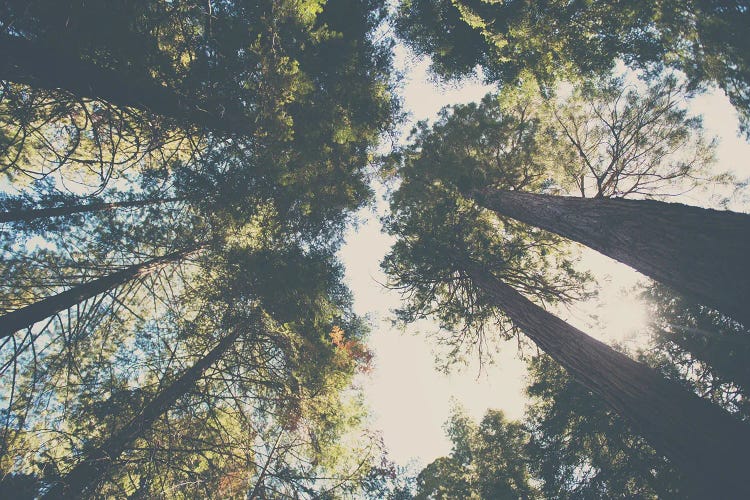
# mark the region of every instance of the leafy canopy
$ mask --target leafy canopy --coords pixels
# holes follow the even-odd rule
[[[557,1],[537,2],[477,0],[403,0],[400,5],[396,32],[417,54],[431,56],[433,72],[443,77],[454,78],[474,73],[478,66],[486,80],[512,86],[530,78],[547,88],[558,80],[578,80],[611,71],[619,59],[630,67],[644,69],[653,76],[666,67],[684,72],[693,90],[717,84],[727,95],[742,117],[741,129],[747,134],[750,114],[750,64],[746,28],[750,23],[750,10],[747,2],[692,0],[688,2],[612,1]]]

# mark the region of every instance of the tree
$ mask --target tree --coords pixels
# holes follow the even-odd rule
[[[182,92],[223,99],[241,106],[269,112],[256,122],[258,134],[227,139],[203,135],[199,125],[184,122],[191,147],[173,153],[158,139],[147,148],[162,153],[155,166],[133,153],[127,161],[151,166],[120,177],[130,183],[128,193],[118,192],[123,183],[107,192],[115,199],[137,198],[147,193],[188,200],[182,214],[170,213],[171,221],[159,227],[165,214],[130,229],[147,241],[176,219],[216,235],[216,242],[243,229],[252,218],[270,217],[285,230],[322,247],[337,238],[351,210],[359,208],[370,195],[364,168],[381,133],[389,130],[397,109],[390,95],[390,42],[380,43],[372,37],[386,11],[375,2],[329,2],[323,7],[316,2],[251,5],[226,3],[214,7],[192,2],[171,7],[151,2],[123,5],[116,2],[91,8],[79,2],[58,3],[41,0],[30,3],[7,2],[0,14],[12,36],[33,44],[62,47],[76,58],[101,71],[136,75],[164,88],[178,84]],[[63,212],[95,207],[86,196],[60,196],[71,180],[60,169],[69,160],[78,166],[103,162],[107,146],[96,132],[101,124],[116,122],[119,117],[143,116],[131,109],[58,92],[42,92],[42,103],[33,98],[40,93],[24,86],[7,85],[12,98],[0,106],[10,117],[2,138],[12,138],[13,166],[26,173],[36,167],[42,179],[16,198],[34,205],[51,206],[64,198]],[[114,240],[126,247],[125,263],[139,242],[125,240],[118,215],[87,212],[83,228],[66,234],[67,242],[56,232],[71,229],[57,225],[43,243],[57,250],[69,247],[70,239],[82,240],[85,233],[98,236],[95,242],[81,244],[88,250],[104,248]],[[2,233],[6,260],[24,253],[19,243],[51,225],[35,219],[33,224],[13,224],[18,233]],[[167,133],[138,121],[138,126],[111,126],[109,136],[118,144],[134,134],[137,144],[145,128],[166,140]],[[40,143],[53,152],[43,166],[35,166],[28,155]],[[113,23],[108,31],[97,28],[104,17]],[[58,286],[74,286],[81,283],[66,279]],[[74,266],[86,268],[82,252]],[[14,190],[27,187],[13,177]],[[122,166],[112,152],[112,169]],[[110,177],[102,175],[101,191]],[[20,53],[8,53],[3,57],[18,58]],[[106,258],[95,265],[107,268]],[[59,143],[71,146],[57,152]],[[34,141],[28,141],[29,129],[34,133]],[[13,283],[16,292],[25,285]],[[84,115],[83,126],[75,120]]]
[[[18,49],[0,57],[3,82],[0,103],[0,168],[7,179],[3,207],[44,211],[11,215],[34,220],[11,222],[2,233],[0,308],[9,313],[28,304],[54,304],[49,322],[5,338],[0,355],[2,413],[0,468],[25,487],[33,485],[39,496],[61,481],[89,496],[176,497],[198,488],[204,497],[256,494],[323,498],[355,492],[371,470],[377,448],[361,428],[365,414],[350,383],[356,370],[365,369],[370,356],[364,344],[366,324],[351,314],[350,299],[333,258],[351,214],[370,198],[367,167],[381,134],[389,133],[398,109],[391,95],[391,41],[375,38],[386,9],[376,1],[123,3],[8,1],[0,8],[3,42]],[[152,258],[204,242],[213,242],[198,259],[148,273]],[[252,310],[264,310],[263,328],[244,332],[229,348],[211,351]],[[110,210],[99,201],[117,203],[180,198],[180,205],[144,205],[135,210]],[[341,436],[359,432],[359,445],[350,447]],[[57,311],[71,294],[76,305],[61,315]]]
[[[450,78],[471,74],[480,66],[486,80],[512,86],[529,76],[548,88],[560,80],[578,79],[609,72],[620,59],[633,68],[644,69],[653,74],[666,67],[683,71],[693,89],[701,89],[713,84],[718,85],[728,96],[741,115],[741,129],[746,133],[750,103],[750,68],[747,55],[747,41],[742,34],[750,16],[746,2],[710,2],[699,0],[688,2],[622,2],[598,1],[583,3],[555,1],[540,5],[533,3],[501,3],[478,0],[451,1],[405,0],[400,5],[396,31],[416,53],[432,57],[432,70],[439,75]]]
[[[93,9],[74,1],[65,5],[40,0],[28,5],[11,2],[4,15],[16,31],[36,43],[63,46],[96,68],[154,80],[154,85],[177,89],[180,96],[206,111],[215,101],[227,120],[234,110],[242,114],[242,122],[224,143],[201,124],[202,110],[194,120],[178,120],[188,143],[174,156],[203,180],[216,173],[214,163],[233,163],[234,183],[223,184],[224,192],[208,194],[211,201],[237,200],[251,188],[265,190],[256,197],[274,198],[280,209],[303,211],[306,217],[331,217],[339,208],[326,209],[333,204],[359,204],[370,194],[361,172],[380,133],[389,131],[397,110],[390,94],[390,41],[377,42],[372,35],[386,13],[376,2],[291,2],[252,5],[232,2],[210,7],[203,2],[188,2],[172,8],[148,2],[137,5],[102,4]],[[24,91],[11,103],[8,136],[14,140],[12,165],[25,164],[25,138],[38,132],[33,114],[17,112],[20,107],[37,111],[23,99]],[[56,121],[74,121],[62,131],[70,133],[73,153],[79,151],[80,134],[86,139],[89,123],[79,124],[75,117],[93,115],[91,122],[111,122],[88,110],[59,114],[59,106],[50,111]],[[122,113],[122,105],[94,102],[93,108]],[[67,94],[53,93],[56,103],[86,100]],[[112,32],[104,32],[95,27],[105,18],[112,20]],[[55,155],[62,162],[78,160],[69,150]],[[152,128],[135,128],[144,145]],[[214,150],[237,157],[217,160]],[[157,168],[173,168],[173,159]],[[22,171],[38,171],[40,166],[24,167]],[[166,148],[158,140],[153,148]],[[126,108],[126,115],[140,115]],[[280,201],[287,194],[293,201]],[[48,149],[52,140],[41,143]],[[59,133],[58,122],[52,130]],[[160,140],[166,133],[158,130]],[[101,101],[107,96],[95,95]]]
[[[221,339],[215,347],[166,387],[151,401],[147,404],[139,415],[102,444],[88,453],[86,458],[65,475],[60,481],[45,492],[42,498],[57,498],[63,496],[78,497],[99,483],[105,470],[111,466],[111,462],[116,461],[125,449],[130,446],[142,433],[148,431],[156,420],[174,404],[176,400],[193,386],[206,369],[222,357],[239,335],[240,330],[236,329]]]
[[[157,329],[146,325],[135,348],[121,345],[119,355],[93,363],[85,349],[78,349],[79,361],[75,374],[84,378],[78,383],[68,375],[59,388],[42,390],[38,404],[44,405],[50,393],[63,400],[33,419],[37,425],[49,421],[38,432],[43,444],[35,449],[36,461],[14,457],[15,463],[43,472],[43,491],[54,497],[62,486],[89,494],[154,496],[198,481],[207,496],[253,491],[255,482],[248,482],[262,469],[266,471],[257,491],[284,491],[313,497],[328,492],[356,490],[370,468],[377,450],[366,435],[360,439],[361,447],[350,451],[338,441],[344,432],[361,432],[362,408],[344,399],[356,371],[365,369],[370,357],[363,343],[367,331],[365,322],[349,313],[351,298],[341,282],[342,271],[329,252],[306,252],[295,248],[252,254],[235,249],[223,255],[206,274],[193,275],[193,295],[162,317]],[[267,461],[259,440],[270,446],[278,439],[278,451]],[[102,344],[93,343],[95,352],[102,354]],[[48,377],[42,376],[37,383],[47,385]],[[62,439],[49,429],[63,430]],[[66,418],[56,419],[56,411],[62,411]],[[64,436],[73,437],[73,447]],[[108,373],[116,379],[108,383]],[[33,427],[26,434],[34,436]]]
[[[673,465],[657,452],[640,436],[631,429],[627,422],[571,376],[548,356],[542,355],[528,360],[529,383],[525,391],[531,399],[524,422],[529,432],[528,443],[524,451],[534,477],[542,481],[543,498],[600,498],[604,496],[612,498],[683,498],[691,495],[685,479],[675,471]]]
[[[417,489],[415,498],[441,498],[526,499],[537,498],[537,493],[530,480],[529,464],[524,455],[527,437],[521,425],[506,420],[502,412],[495,410],[489,410],[478,426],[472,421],[457,407],[446,424],[446,431],[453,444],[450,456],[438,458],[423,469],[417,477]]]
[[[266,25],[270,15],[284,18],[283,28],[300,36],[316,16],[306,16],[287,4],[275,10],[269,5],[244,6],[232,4],[209,6],[193,1],[172,8],[151,2],[125,5],[107,1],[93,8],[82,2],[70,2],[62,5],[42,0],[30,3],[8,2],[3,13],[4,25],[15,27],[4,36],[3,78],[49,89],[65,89],[81,97],[92,97],[110,101],[116,105],[145,109],[174,119],[183,126],[198,126],[224,133],[252,133],[262,111],[251,112],[253,105],[264,108],[266,104],[253,97],[254,92],[265,93],[271,98],[281,97],[288,89],[283,88],[293,72],[270,50],[265,59],[257,49],[271,45],[274,28]],[[244,96],[248,109],[244,109],[239,88],[234,86],[241,81],[249,91]],[[253,81],[264,76],[271,85],[259,85]],[[109,23],[109,31],[96,28],[99,22]],[[246,30],[240,28],[247,19]]]
[[[450,456],[438,458],[419,472],[417,498],[583,498],[688,498],[691,491],[681,489],[685,483],[666,459],[657,454],[642,438],[634,434],[626,422],[583,386],[575,381],[547,355],[537,355],[528,360],[528,383],[526,392],[530,399],[523,421],[507,421],[498,410],[488,410],[478,425],[457,409],[446,424],[454,447]],[[522,477],[526,488],[522,491],[481,487],[506,482],[509,477]]]
[[[740,235],[747,234],[750,229],[750,215],[736,212],[711,210],[679,204],[645,200],[582,199],[512,191],[490,191],[476,197],[479,203],[499,213],[553,232],[583,244],[630,266],[648,276],[704,304],[715,307],[743,323],[750,323],[750,318],[743,299],[750,291],[750,278],[743,263],[744,243]],[[707,260],[705,255],[714,255],[713,259]]]
[[[519,99],[513,92],[485,98],[480,105],[458,106],[444,112],[431,130],[424,124],[415,132],[414,143],[401,154],[403,161],[427,173],[428,178],[451,183],[482,206],[501,214],[572,239],[624,263],[698,301],[719,309],[741,322],[750,322],[742,297],[750,295],[750,276],[745,274],[743,239],[736,236],[750,232],[750,215],[649,200],[618,200],[605,198],[635,194],[666,195],[673,184],[696,177],[704,167],[707,152],[699,147],[697,151],[681,151],[696,125],[677,107],[671,90],[656,86],[644,97],[616,89],[617,80],[597,91],[587,90],[588,95],[599,95],[587,112],[577,104],[552,106],[552,113],[546,115],[542,106],[523,96]],[[556,184],[561,189],[572,186],[584,195],[592,185],[594,200],[537,194],[554,189]],[[556,133],[563,136],[563,146],[556,146]],[[715,255],[716,259],[704,259],[705,255]],[[551,137],[544,133],[552,127]]]
[[[575,297],[576,275],[570,264],[553,244],[535,245],[536,234],[483,211],[459,195],[456,189],[425,172],[423,163],[413,162],[401,167],[401,185],[391,198],[392,215],[386,220],[389,233],[399,237],[383,264],[393,287],[402,290],[407,301],[399,316],[407,322],[430,315],[438,317],[443,327],[457,333],[456,344],[469,335],[479,339],[497,323],[501,332],[516,327],[567,370],[573,378],[584,385],[624,418],[660,452],[681,469],[696,491],[710,492],[714,487],[739,492],[744,488],[737,468],[750,437],[746,427],[718,408],[664,379],[656,372],[588,336],[535,304],[529,296],[546,304]],[[532,270],[524,271],[533,262]]]
[[[102,99],[119,106],[134,107],[172,118],[183,123],[194,123],[220,133],[251,133],[250,125],[254,121],[249,117],[234,113],[233,109],[222,109],[222,105],[208,105],[208,111],[204,107],[207,103],[191,103],[189,98],[182,97],[179,93],[160,84],[143,75],[124,75],[120,72],[100,67],[60,51],[55,47],[34,42],[15,36],[4,35],[0,39],[0,48],[4,56],[0,61],[0,75],[3,79],[51,90],[64,89],[80,97]]]
[[[137,264],[132,265],[108,275],[74,287],[34,303],[17,309],[0,316],[0,338],[9,336],[21,329],[30,327],[46,318],[78,304],[92,297],[111,290],[128,282],[155,271],[165,264],[177,262],[201,248],[201,246],[194,247],[185,250],[181,250]]]
[[[5,211],[0,213],[0,223],[15,222],[28,222],[43,218],[54,217],[91,212],[121,208],[140,207],[158,204],[175,202],[184,200],[176,197],[166,198],[139,200],[107,202],[97,202],[80,205],[73,205],[44,208],[18,208]]]

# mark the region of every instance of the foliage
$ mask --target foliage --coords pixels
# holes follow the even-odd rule
[[[390,286],[401,291],[406,300],[397,312],[399,320],[407,323],[429,316],[435,317],[449,334],[442,340],[452,347],[449,362],[457,360],[467,351],[479,353],[481,359],[492,353],[490,348],[496,341],[515,335],[515,329],[495,303],[466,273],[465,262],[474,262],[493,272],[497,277],[542,302],[566,302],[585,295],[583,284],[588,278],[574,269],[567,253],[556,236],[496,216],[462,197],[454,188],[430,177],[430,163],[408,160],[400,172],[402,182],[391,198],[391,214],[385,220],[387,231],[399,237],[381,265],[390,277]]]
[[[499,410],[489,410],[479,425],[471,421],[458,407],[451,416],[446,425],[446,431],[453,444],[451,454],[447,457],[440,457],[425,467],[417,476],[417,489],[415,498],[432,498],[437,499],[460,498],[528,499],[536,497],[536,491],[531,483],[527,460],[523,457],[523,449],[526,443],[527,437],[519,423],[507,421]]]
[[[750,69],[745,31],[750,13],[746,2],[714,2],[695,0],[689,2],[601,1],[500,2],[485,0],[405,0],[400,4],[397,32],[413,50],[432,58],[432,70],[439,75],[450,78],[471,74],[480,67],[485,80],[511,86],[530,78],[547,87],[560,80],[577,80],[612,71],[618,59],[633,68],[646,69],[652,76],[664,68],[672,68],[685,73],[692,90],[716,84],[725,92],[741,115],[741,129],[747,132],[750,109]]]
[[[576,87],[569,99],[553,101],[550,107],[553,137],[565,143],[568,151],[562,149],[555,159],[562,162],[563,176],[560,183],[569,189],[574,187],[580,196],[600,198],[651,197],[661,198],[680,195],[699,186],[728,180],[727,175],[709,175],[709,167],[713,166],[715,141],[708,141],[704,138],[700,117],[690,117],[683,105],[685,93],[672,75],[640,89],[633,83],[627,84],[623,78],[605,78],[589,81]]]
[[[530,400],[524,420],[520,422],[507,421],[499,410],[488,410],[479,425],[457,409],[446,424],[446,430],[453,444],[451,455],[437,459],[418,472],[416,498],[622,498],[684,498],[685,492],[680,489],[681,480],[666,460],[658,455],[644,440],[633,433],[625,421],[610,410],[581,385],[571,379],[559,365],[545,354],[528,360],[529,382],[526,390]]]
[[[0,163],[5,179],[0,203],[6,217],[52,208],[98,207],[65,215],[27,217],[2,225],[0,312],[9,312],[109,276],[126,267],[176,252],[174,259],[145,269],[135,277],[5,338],[0,346],[2,425],[0,456],[4,488],[16,483],[43,497],[96,457],[108,457],[81,486],[84,496],[182,497],[325,497],[353,495],[376,469],[380,444],[364,429],[366,409],[352,383],[355,373],[368,370],[367,323],[351,312],[351,299],[334,255],[353,212],[369,200],[368,173],[376,144],[394,125],[399,107],[391,92],[391,41],[375,38],[387,11],[376,1],[188,2],[34,2],[5,2],[0,9],[1,43],[19,39],[36,49],[38,60],[2,67],[12,78],[0,88]],[[115,74],[130,87],[128,95],[92,84],[89,91],[53,84],[42,67],[54,60],[71,62],[61,75],[75,67],[87,76]],[[141,420],[135,435],[123,433]]]
[[[750,384],[750,373],[747,368],[750,357],[750,337],[747,328],[717,311],[684,298],[657,284],[653,284],[642,293],[651,311],[651,342],[644,354],[651,363],[660,368],[666,376],[683,382],[687,387],[745,420],[750,416],[747,395]]]
[[[449,183],[469,198],[481,190],[516,190],[579,195],[583,197],[644,197],[663,198],[675,196],[710,183],[730,182],[729,175],[710,175],[715,143],[705,139],[700,118],[690,116],[681,104],[684,92],[671,77],[641,88],[620,76],[593,80],[573,88],[570,97],[539,98],[530,85],[486,95],[480,103],[445,107],[434,124],[419,123],[412,135],[412,143],[401,152],[403,162],[421,162],[433,177]]]
[[[530,382],[526,393],[533,399],[527,410],[527,423],[530,434],[527,455],[535,475],[541,480],[544,498],[654,498],[682,498],[686,492],[680,489],[681,480],[666,459],[658,455],[643,438],[632,432],[628,424],[582,386],[573,380],[549,357],[541,356],[529,361]]]

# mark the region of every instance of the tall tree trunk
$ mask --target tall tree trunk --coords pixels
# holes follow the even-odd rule
[[[211,351],[189,368],[145,406],[142,412],[98,447],[89,452],[84,460],[77,465],[56,484],[42,496],[42,499],[79,498],[89,489],[100,483],[109,468],[132,443],[150,429],[155,421],[170,409],[178,399],[194,388],[196,383],[206,370],[220,359],[238,338],[241,328],[237,327],[217,344]]]
[[[0,338],[8,337],[17,331],[31,326],[36,323],[97,295],[113,289],[138,277],[147,275],[165,264],[175,262],[202,247],[192,247],[188,249],[175,252],[138,264],[133,265],[108,275],[77,286],[0,316]]]
[[[630,266],[638,271],[703,304],[720,311],[750,327],[750,266],[747,259],[750,254],[750,215],[728,211],[722,211],[649,200],[595,199],[555,196],[515,191],[484,190],[473,195],[479,204],[498,213],[576,241]]]
[[[98,202],[87,204],[56,207],[37,209],[17,209],[0,212],[0,223],[21,221],[26,222],[38,219],[82,213],[110,210],[118,208],[140,207],[178,201],[184,201],[186,198],[173,197],[156,199],[113,202]]]
[[[602,399],[618,414],[629,421],[635,430],[646,438],[658,453],[665,455],[683,472],[697,498],[750,498],[750,483],[747,479],[747,458],[750,453],[750,426],[736,420],[723,410],[687,391],[676,383],[667,380],[650,367],[637,362],[577,329],[535,304],[515,290],[474,264],[463,262],[459,263],[476,284],[493,298],[496,303],[535,344],[564,367],[572,377]]]
[[[140,77],[100,67],[54,48],[38,44],[17,36],[0,35],[0,79],[7,80],[47,89],[63,89],[77,96],[104,100],[118,106],[133,107],[175,119],[184,124],[190,124],[223,133],[250,133],[252,121],[242,113],[228,109],[220,103],[195,102],[145,76]]]

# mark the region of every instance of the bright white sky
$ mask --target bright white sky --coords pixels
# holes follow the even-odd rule
[[[363,222],[357,230],[351,229],[340,255],[346,267],[346,278],[355,295],[355,309],[358,314],[370,314],[373,326],[370,343],[375,354],[374,371],[362,381],[368,402],[374,414],[373,428],[381,431],[391,459],[402,465],[412,464],[420,468],[438,457],[449,453],[450,445],[442,427],[454,402],[458,402],[476,419],[480,419],[488,408],[502,409],[509,418],[522,418],[525,402],[522,391],[525,384],[525,369],[523,363],[516,359],[516,343],[512,341],[506,344],[493,365],[484,367],[481,374],[476,363],[448,376],[435,370],[433,347],[425,333],[437,331],[437,326],[428,322],[412,325],[405,333],[391,326],[392,310],[399,305],[399,295],[380,286],[387,280],[378,266],[393,240],[381,232],[379,217],[385,213],[386,204],[381,198],[375,211],[365,209],[360,215]],[[601,286],[598,300],[560,313],[569,322],[602,340],[623,342],[628,346],[637,343],[636,333],[643,332],[646,319],[642,306],[628,291],[642,278],[629,268],[587,249],[583,255],[582,265],[592,270]],[[406,134],[416,120],[428,119],[433,122],[441,108],[446,105],[477,101],[494,88],[475,82],[465,82],[459,86],[446,87],[433,84],[427,74],[428,61],[414,60],[397,47],[397,65],[407,73],[403,93],[405,109],[411,113],[410,122],[404,129]],[[732,108],[722,94],[715,93],[694,99],[690,109],[703,115],[707,132],[720,137],[718,168],[731,170],[743,179],[750,177],[750,145],[736,137],[737,121]],[[681,200],[689,204],[702,204],[702,200],[686,198]],[[737,211],[742,205],[729,205]]]

